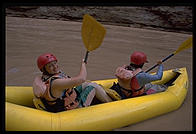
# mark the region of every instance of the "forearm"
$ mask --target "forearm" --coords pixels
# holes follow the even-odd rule
[[[158,67],[157,73],[156,74],[159,80],[160,78],[161,80],[163,73],[163,65],[161,63]]]
[[[52,88],[56,90],[61,90],[62,91],[66,89],[73,88],[73,87],[81,85],[84,81],[85,83],[85,79],[84,79],[78,75],[78,76],[65,79],[57,79],[52,82]]]
[[[150,82],[162,79],[163,72],[163,68],[161,65],[158,69],[158,70],[156,74],[142,73],[137,75],[136,78],[137,78],[140,85],[145,85],[146,83],[150,83]]]
[[[70,83],[75,86],[77,86],[81,84],[86,81],[87,75],[86,65],[82,60],[80,71],[78,75],[74,77],[70,78]]]
[[[81,65],[80,73],[75,77],[72,77],[71,80],[73,84],[73,85],[77,86],[80,85],[86,81],[87,73],[85,65]]]
[[[79,75],[76,77],[80,80],[78,81],[82,81],[82,83],[86,80],[87,76],[87,72],[85,63],[82,63],[81,66]]]
[[[54,80],[53,85],[53,87],[59,90],[63,90],[68,88],[72,88],[76,86],[81,85],[84,81],[85,83],[87,75],[86,66],[84,62],[82,62],[79,74],[77,76],[65,79],[60,79]]]

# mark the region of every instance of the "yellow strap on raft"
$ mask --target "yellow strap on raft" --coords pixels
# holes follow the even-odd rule
[[[116,91],[109,88],[106,88],[104,87],[100,84],[99,84],[105,91],[110,97],[112,97],[113,100],[121,100],[121,97]]]
[[[43,103],[40,98],[38,98],[34,97],[33,100],[34,105],[37,109],[45,111],[46,109]]]

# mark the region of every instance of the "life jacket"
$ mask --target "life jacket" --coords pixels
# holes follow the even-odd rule
[[[131,80],[130,84],[131,88],[133,91],[132,97],[139,96],[143,94],[144,94],[145,89],[143,85],[142,88],[139,84],[137,79],[135,75]]]
[[[144,89],[145,91],[144,87],[140,87],[140,86],[136,77],[136,75],[142,71],[140,68],[137,69],[133,71],[125,69],[124,67],[118,67],[115,74],[117,77],[119,79],[123,81],[129,81],[130,83],[130,85],[131,89],[126,89],[122,87],[118,84],[123,93],[128,97],[132,97],[139,96],[143,94],[144,94]]]
[[[39,98],[44,105],[44,107],[47,111],[54,112],[58,112],[73,109],[78,107],[79,105],[79,103],[77,99],[77,94],[74,88],[66,89],[65,90],[61,97],[59,98],[54,97],[51,92],[51,84],[50,84],[52,80],[57,79],[64,79],[68,78],[66,75],[60,72],[60,73],[54,75],[48,79],[44,81],[41,76],[37,76],[34,81],[33,84],[33,91],[36,98]]]

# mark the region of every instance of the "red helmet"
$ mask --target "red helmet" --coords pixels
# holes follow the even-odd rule
[[[130,60],[130,62],[137,65],[140,65],[146,62],[149,62],[147,60],[147,56],[142,52],[135,52],[131,55]]]
[[[57,61],[56,57],[52,54],[48,53],[44,54],[43,54],[38,57],[37,61],[37,65],[40,70],[47,64],[50,62],[55,61]]]

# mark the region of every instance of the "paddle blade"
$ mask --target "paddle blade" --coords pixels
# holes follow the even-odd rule
[[[175,54],[185,49],[192,47],[192,37],[189,38],[185,41],[179,46],[178,50],[177,50],[173,53]]]
[[[87,50],[87,51],[91,51],[94,50],[100,46],[104,38],[106,31],[104,27],[91,16],[87,14],[83,16],[83,21],[82,28],[81,32],[82,30],[82,39],[85,46]]]

